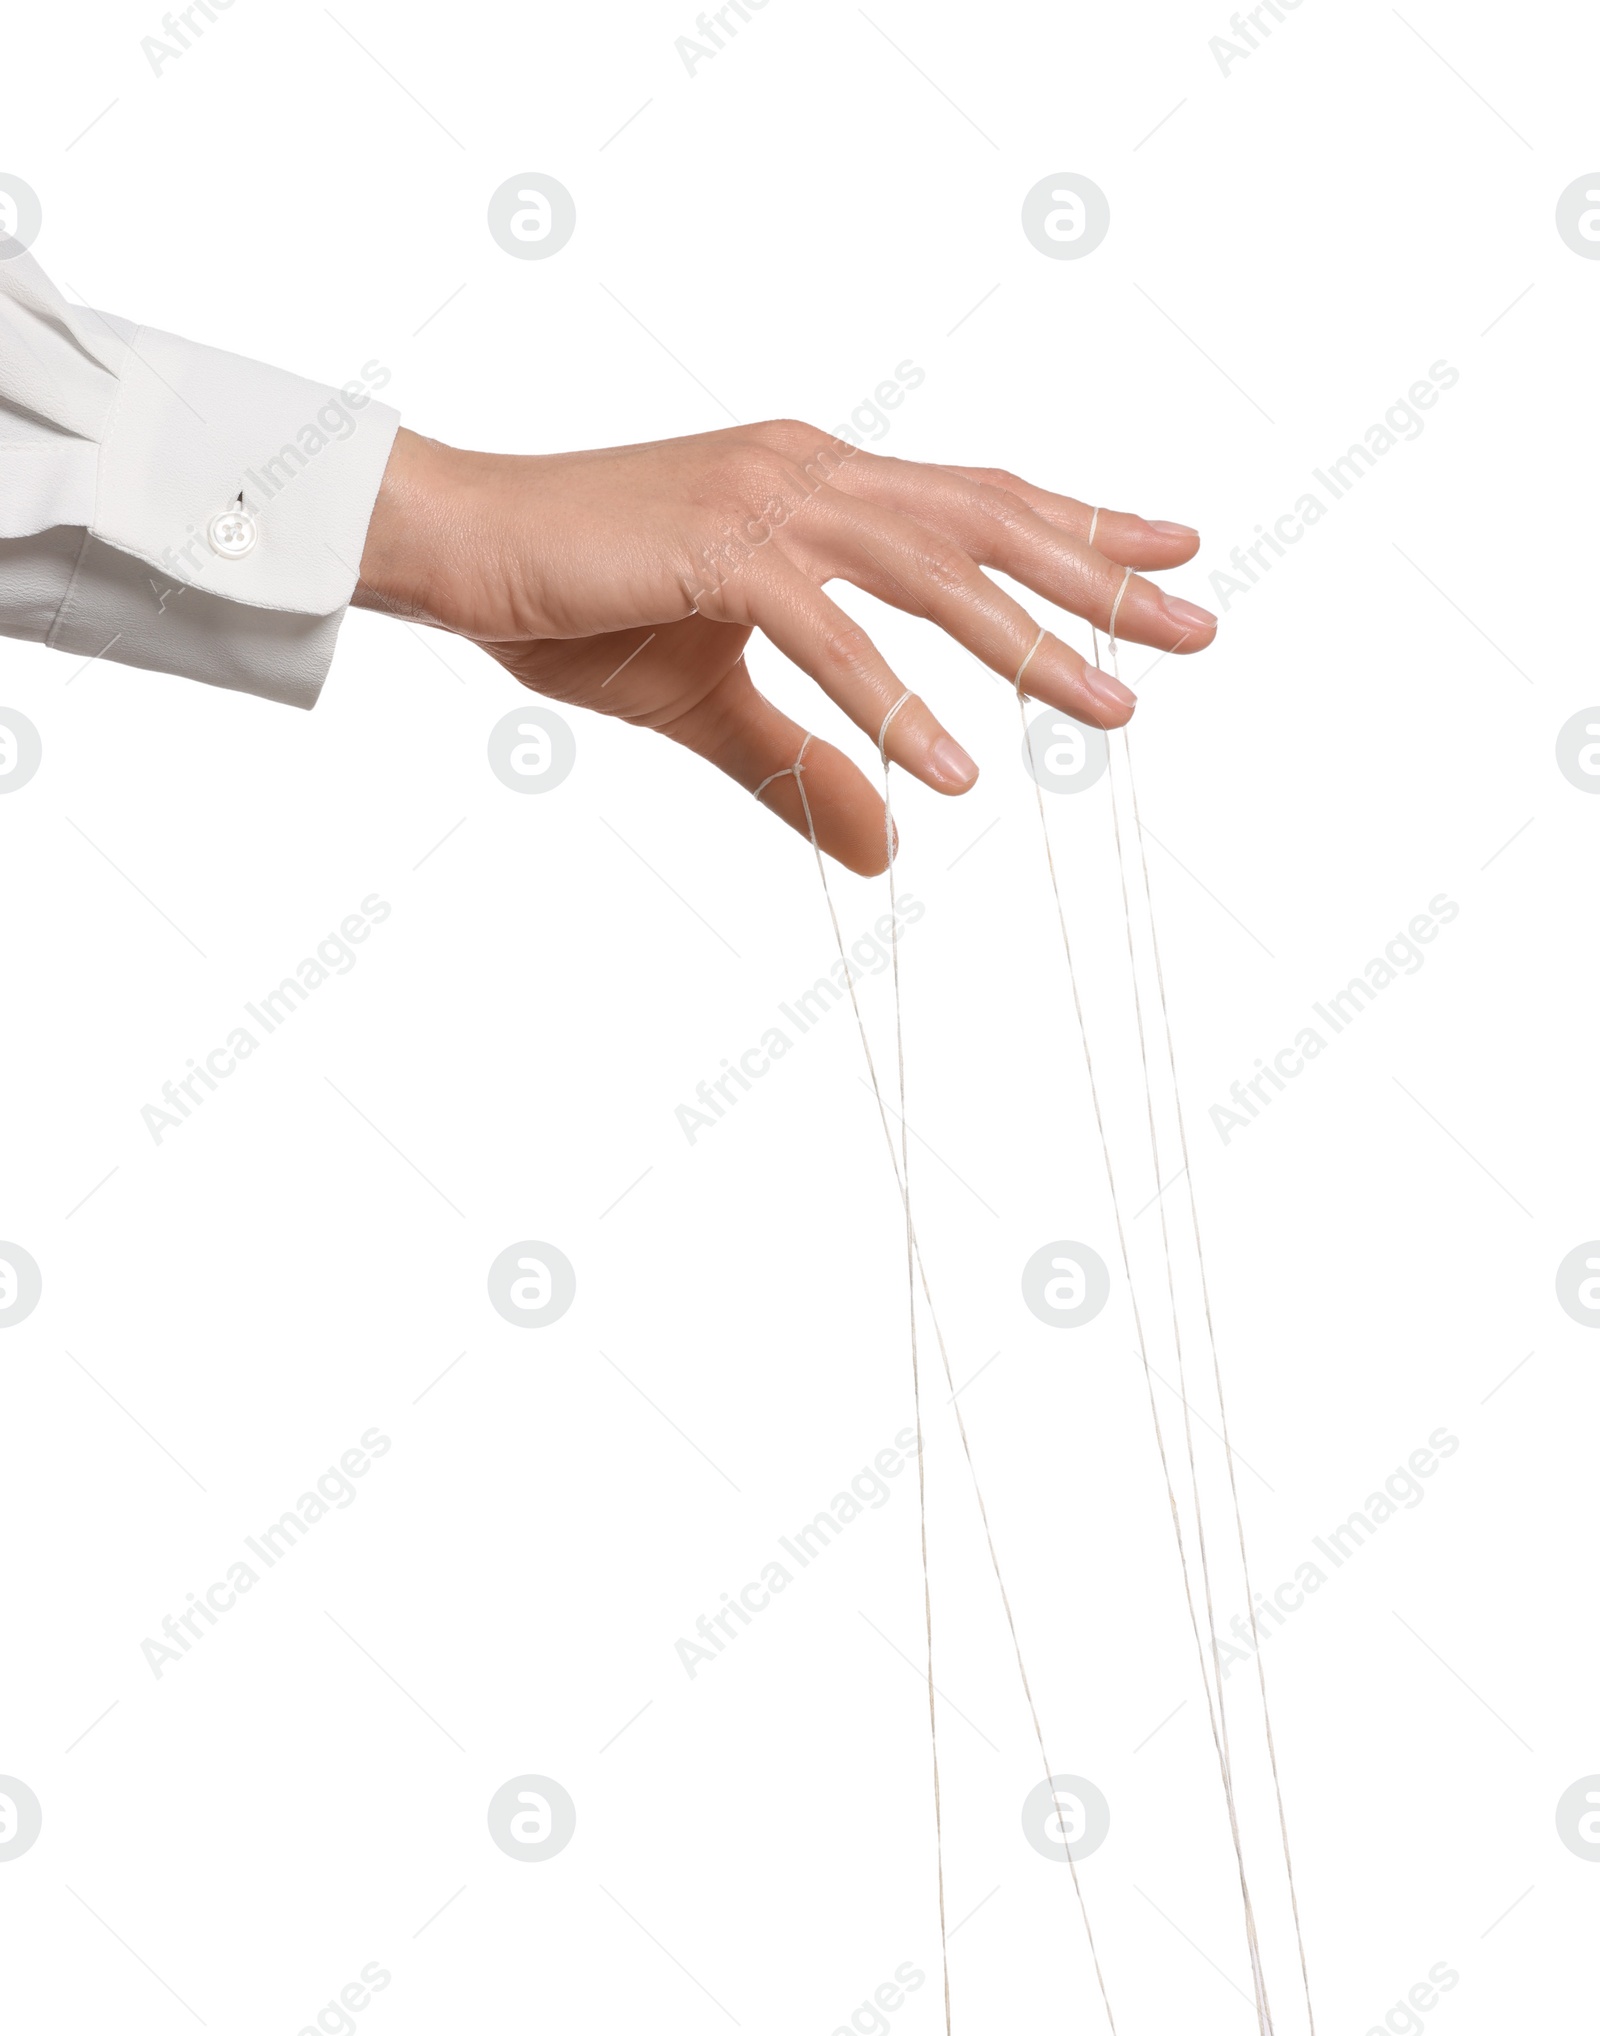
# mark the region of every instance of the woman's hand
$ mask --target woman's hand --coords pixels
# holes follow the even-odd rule
[[[999,470],[926,465],[878,456],[788,419],[651,444],[553,456],[502,456],[458,451],[400,430],[369,529],[355,602],[433,624],[478,642],[531,690],[653,728],[696,751],[750,790],[792,766],[806,733],[755,689],[743,659],[749,632],[758,627],[876,743],[885,715],[906,689],[863,630],[822,591],[837,578],[938,624],[1010,685],[1039,625],[983,568],[995,569],[1105,630],[1127,566],[1159,571],[1193,558],[1199,541],[1193,529],[1101,510],[1090,548],[1091,509]],[[882,798],[843,752],[814,739],[804,762],[807,791],[821,846],[855,872],[875,875],[885,866]],[[1116,727],[1130,719],[1135,695],[1048,634],[1028,664],[1024,692],[1093,726]],[[886,743],[890,759],[939,792],[960,794],[975,783],[978,769],[923,702],[914,699],[895,715]],[[1135,575],[1117,611],[1118,636],[1169,651],[1197,651],[1212,641],[1216,618]],[[762,800],[804,834],[806,824],[794,778],[778,777]]]

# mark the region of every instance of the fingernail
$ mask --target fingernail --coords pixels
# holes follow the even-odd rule
[[[934,742],[929,753],[929,766],[933,776],[940,782],[964,790],[975,782],[979,774],[977,766],[967,753],[947,734],[942,734]]]
[[[1097,704],[1108,711],[1123,713],[1130,712],[1136,703],[1136,695],[1113,676],[1095,667],[1086,667],[1083,677],[1086,688]]]
[[[1168,618],[1187,630],[1200,630],[1214,627],[1217,621],[1216,616],[1195,604],[1169,595],[1163,597],[1163,607]]]
[[[1199,534],[1196,529],[1178,523],[1166,521],[1149,521],[1146,527],[1163,535],[1184,538],[1197,538]]]

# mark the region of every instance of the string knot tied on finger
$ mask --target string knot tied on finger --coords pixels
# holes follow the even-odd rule
[[[812,739],[808,733],[804,738],[793,764],[771,774],[761,781],[751,794],[758,802],[769,785],[783,778],[794,777],[799,788],[800,777],[803,770],[805,753]]]

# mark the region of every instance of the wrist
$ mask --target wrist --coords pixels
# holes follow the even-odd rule
[[[461,519],[464,502],[463,462],[470,456],[401,427],[396,436],[369,522],[352,605],[452,628],[451,602],[440,566],[456,552],[448,533]]]

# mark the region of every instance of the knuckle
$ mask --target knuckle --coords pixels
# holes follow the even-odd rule
[[[923,577],[944,592],[959,592],[970,584],[973,570],[971,562],[966,553],[953,543],[938,538],[925,544],[922,556]]]
[[[762,442],[783,452],[791,453],[798,449],[815,443],[829,435],[799,419],[790,417],[761,421],[752,429]]]
[[[843,620],[827,624],[820,641],[819,650],[831,667],[853,673],[872,661],[874,653],[872,642],[866,631],[858,625]]]
[[[754,427],[752,435],[756,441],[781,457],[790,473],[799,476],[810,488],[819,485],[837,473],[846,461],[857,456],[857,448],[837,438],[832,432],[800,419],[783,418],[764,422]]]

